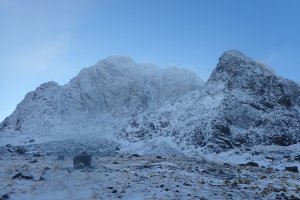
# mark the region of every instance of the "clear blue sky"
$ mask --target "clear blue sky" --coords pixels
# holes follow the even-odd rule
[[[295,80],[299,80],[300,68],[300,0],[149,0],[15,0],[0,0],[0,121],[10,114],[24,97],[27,92],[34,90],[37,86],[46,81],[53,80],[61,84],[67,83],[69,79],[77,74],[81,68],[89,66],[101,59],[110,55],[123,55],[130,56],[138,62],[151,62],[163,67],[173,65],[190,68],[196,71],[205,81],[217,63],[217,58],[227,49],[238,49],[253,58],[272,66],[279,75]]]

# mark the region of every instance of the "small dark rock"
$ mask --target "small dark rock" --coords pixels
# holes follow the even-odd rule
[[[183,185],[187,186],[191,186],[192,185],[186,182],[184,182]]]
[[[138,154],[132,154],[131,157],[140,157],[140,155]]]
[[[41,157],[41,154],[39,153],[35,153],[34,152],[33,157]]]
[[[85,152],[81,154],[74,157],[73,160],[73,165],[74,169],[82,169],[86,167],[91,167],[91,159],[92,159],[90,155]]]
[[[207,170],[204,170],[200,172],[204,173],[209,174],[211,173]]]
[[[35,159],[29,162],[30,163],[37,163],[37,160]]]
[[[28,141],[30,142],[28,143],[31,143],[36,142],[34,141],[36,140],[32,139]]]
[[[119,192],[115,189],[111,192],[113,193],[117,193]]]
[[[151,168],[151,165],[147,165],[149,164],[141,166],[146,169],[147,168]]]
[[[296,172],[294,173],[299,173],[298,167],[296,166],[292,166],[290,167],[285,167],[285,170],[283,171]]]
[[[276,159],[274,157],[266,156],[265,158],[270,160],[273,161]]]
[[[14,179],[20,178],[18,179],[32,180],[33,178],[33,176],[29,175],[24,175],[20,172],[18,173],[11,178]]]
[[[294,157],[295,162],[296,161],[300,161],[300,155],[298,155]]]
[[[231,167],[231,164],[227,163],[224,163],[224,167],[229,168],[227,167]]]
[[[271,138],[271,143],[281,146],[288,146],[294,144],[298,143],[297,142],[294,138],[289,135],[285,134],[281,135],[276,135],[271,137],[270,140]]]
[[[65,157],[62,155],[61,155],[57,157],[57,161],[58,160],[62,161],[65,160]]]
[[[291,98],[287,95],[285,95],[279,98],[281,99],[278,100],[278,104],[279,103],[284,106],[288,108],[292,107],[293,104]]]
[[[253,162],[249,162],[244,165],[254,167],[259,167],[259,165],[257,163]]]
[[[39,179],[39,181],[44,181],[45,179],[45,178],[41,176]]]
[[[163,184],[159,186],[162,188],[165,186]]]
[[[157,159],[162,159],[162,157],[160,156],[156,156]]]
[[[12,145],[10,144],[6,144],[6,147],[12,147]]]
[[[254,155],[260,155],[262,153],[260,152],[255,151],[251,154]]]
[[[111,164],[120,164],[116,161],[115,161]]]
[[[16,152],[22,155],[23,155],[28,151],[23,147],[18,147],[16,150]]]
[[[165,188],[165,191],[169,191],[171,189]]]
[[[289,198],[289,199],[294,200],[300,200],[300,198],[296,197],[293,193]]]
[[[30,175],[22,175],[21,178],[27,180],[32,180],[34,177]]]
[[[111,187],[107,187],[107,188],[113,190],[111,189],[115,189],[114,188],[110,186]]]
[[[6,194],[4,195],[0,198],[0,200],[5,200],[9,199],[9,198],[8,194]]]
[[[20,173],[18,173],[11,178],[13,179],[20,178],[22,175],[22,173],[18,172]]]

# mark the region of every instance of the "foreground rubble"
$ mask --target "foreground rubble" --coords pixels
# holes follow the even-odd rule
[[[296,172],[286,171],[277,167],[263,166],[252,161],[239,164],[220,161],[221,154],[218,159],[200,157],[194,158],[182,155],[142,155],[125,153],[111,143],[103,148],[98,149],[87,145],[82,146],[72,143],[52,143],[50,144],[36,145],[20,147],[9,146],[1,147],[0,178],[0,199],[52,199],[180,199],[300,199],[300,174]],[[73,158],[83,150],[87,151],[92,158],[91,166],[80,169],[73,169]],[[297,156],[293,156],[297,165]],[[249,153],[254,155],[257,150]],[[23,153],[18,152],[21,147]],[[278,155],[285,155],[278,151]],[[273,159],[280,159],[274,155]],[[64,146],[65,151],[61,151]],[[246,152],[238,151],[242,154]]]

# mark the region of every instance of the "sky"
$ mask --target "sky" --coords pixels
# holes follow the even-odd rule
[[[203,80],[207,80],[210,74],[216,65],[221,54],[226,50],[235,49],[240,51],[256,60],[272,67],[279,75],[296,81],[300,81],[300,1],[296,0],[175,0],[25,0],[0,0],[0,121],[13,112],[17,105],[24,97],[27,92],[31,91],[44,82],[49,81],[55,81],[61,84],[65,84],[83,68],[89,66],[106,57],[113,55],[131,56],[137,63],[153,63],[163,67],[175,66],[189,68],[196,72]]]

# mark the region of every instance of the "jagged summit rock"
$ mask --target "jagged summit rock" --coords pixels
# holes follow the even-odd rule
[[[218,62],[217,66],[211,75],[208,82],[221,81],[227,82],[232,80],[233,79],[235,80],[244,78],[251,79],[255,79],[254,75],[255,76],[259,76],[263,74],[271,76],[274,76],[274,73],[267,67],[262,64],[256,62],[242,53],[238,51],[234,50],[229,50],[231,51],[226,51],[219,59],[219,64]]]
[[[241,52],[237,50],[230,50],[226,51],[220,56],[219,61],[222,62],[227,61],[232,62],[229,60],[235,59],[242,60],[246,62],[253,62],[253,60],[252,59]]]
[[[8,132],[12,133],[19,132],[23,134],[29,133],[41,135],[53,132],[60,134],[66,132],[88,132],[97,130],[102,128],[104,121],[112,122],[117,118],[123,120],[115,120],[119,123],[131,115],[146,109],[159,106],[169,99],[178,97],[201,87],[204,83],[198,76],[189,70],[177,68],[162,69],[152,64],[137,64],[130,57],[113,56],[105,59],[101,60],[94,65],[84,69],[75,77],[71,79],[69,83],[61,86],[54,82],[48,82],[41,85],[34,91],[28,93],[13,113],[0,124],[0,133]],[[111,119],[106,115],[112,115]]]

